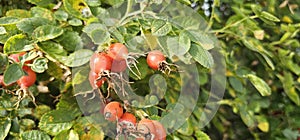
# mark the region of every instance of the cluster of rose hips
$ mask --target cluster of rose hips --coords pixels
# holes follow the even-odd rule
[[[133,55],[129,53],[127,48],[124,44],[118,43],[114,43],[109,46],[107,50],[102,52],[97,52],[93,54],[90,60],[90,66],[89,81],[93,89],[99,89],[107,80],[109,85],[115,77],[111,77],[117,75],[117,78],[122,78],[122,74],[127,68],[135,75],[139,78],[139,75],[134,73],[131,68],[133,65],[139,73],[137,68],[136,63],[138,63]],[[104,104],[106,104],[103,113],[106,120],[113,121],[117,121],[117,138],[121,135],[128,136],[132,136],[139,140],[147,139],[156,140],[162,140],[166,139],[166,132],[162,124],[157,121],[144,118],[137,123],[136,117],[131,113],[127,112],[123,113],[123,109],[121,103],[114,101],[107,104],[106,101],[103,97],[102,93],[100,92],[101,97]],[[147,59],[146,57],[147,64],[150,68],[154,70],[158,70],[163,72],[170,71],[169,67],[171,64],[166,63],[166,58],[162,52],[158,50],[154,50],[147,53]],[[146,54],[139,54],[140,56],[144,56]],[[125,109],[127,110],[127,105]]]
[[[131,66],[134,66],[138,72],[139,73],[136,63],[138,63],[134,57],[129,53],[127,48],[124,44],[118,43],[112,43],[106,51],[101,52],[97,52],[92,55],[90,59],[90,64],[89,81],[93,89],[96,89],[102,86],[104,82],[108,80],[109,82],[107,83],[112,83],[109,79],[113,78],[110,76],[116,76],[122,80],[122,72],[123,72],[128,68],[132,73],[138,77],[139,77],[139,74],[136,74],[131,68]],[[150,51],[147,55],[147,62],[148,66],[154,70],[158,70],[163,71],[167,70],[169,64],[166,62],[166,58],[162,52],[158,50],[153,50],[155,51]],[[142,56],[145,54],[139,54]]]
[[[123,109],[121,104],[118,102],[114,101],[107,104],[104,109],[104,115],[105,119],[112,122],[117,121],[117,135],[116,139],[122,135],[126,137],[127,137],[131,136],[136,138],[136,140],[165,140],[166,138],[166,131],[162,124],[159,121],[142,118],[137,124],[137,120],[135,116],[131,113],[127,112],[123,113]]]
[[[34,98],[32,94],[30,93],[28,93],[28,88],[34,84],[36,80],[36,73],[31,69],[32,68],[26,65],[31,62],[30,60],[25,62],[22,68],[25,73],[25,76],[22,76],[19,80],[18,78],[17,83],[20,87],[20,89],[15,93],[19,96],[19,100],[16,105],[18,106],[18,104],[22,99],[28,95],[30,95],[34,102]],[[14,61],[11,63],[20,63],[20,58],[26,54],[26,52],[20,52],[22,53],[15,54],[11,54],[8,58],[12,61]],[[4,87],[11,86],[13,83],[9,85],[8,85],[4,83],[4,79],[3,75],[0,75],[0,86]],[[34,103],[35,105],[35,102]]]

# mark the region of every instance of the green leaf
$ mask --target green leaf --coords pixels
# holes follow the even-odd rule
[[[60,21],[67,21],[69,15],[68,14],[68,13],[62,10],[57,10],[59,11],[55,11],[54,14],[54,18]]]
[[[45,8],[39,7],[34,7],[30,9],[32,17],[36,17],[48,19],[48,20],[53,21],[54,19],[54,18],[51,11]]]
[[[50,136],[48,135],[44,132],[37,130],[31,130],[33,131],[28,131],[21,134],[21,139],[24,140],[51,140]]]
[[[49,106],[45,105],[39,105],[34,109],[33,114],[31,110],[31,112],[33,116],[40,120],[43,115],[48,112],[52,110],[51,109]]]
[[[206,50],[202,47],[196,44],[192,44],[190,49],[189,52],[193,58],[195,60],[200,64],[206,68],[212,68],[214,64],[214,61],[212,55]]]
[[[76,109],[71,109],[61,108],[57,110],[54,110],[43,115],[41,119],[39,124],[39,128],[44,131],[51,135],[56,135],[65,130],[69,130],[73,125],[72,121],[76,118],[78,114],[78,110]],[[67,115],[66,116],[66,111],[69,114]]]
[[[101,4],[101,0],[85,0],[88,5],[92,7],[100,6]]]
[[[4,75],[4,83],[7,85],[11,84],[15,82],[21,78],[21,77],[25,75],[24,72],[19,64],[14,63],[14,64],[9,65],[7,69],[5,70]]]
[[[193,30],[189,30],[184,32],[188,37],[192,41],[202,46],[204,49],[209,50],[213,48],[215,43],[212,38],[213,38],[215,37],[207,33],[201,32],[203,31]]]
[[[48,55],[46,57],[52,61],[57,61],[61,62],[61,58],[67,56],[67,52],[62,48],[64,47],[60,45],[51,41],[45,41],[47,42],[42,42],[38,44],[39,48],[45,53]]]
[[[65,32],[64,33],[64,34],[57,38],[56,41],[58,41],[60,45],[62,45],[63,46],[65,50],[69,51],[73,51],[78,50],[83,48],[83,43],[81,38],[77,32],[69,31]]]
[[[255,75],[251,74],[249,74],[245,76],[250,80],[250,81],[253,85],[259,92],[262,96],[270,96],[271,94],[271,89],[267,83],[263,80]]]
[[[61,60],[60,61],[67,66],[72,67],[76,67],[81,66],[87,63],[88,62],[89,62],[91,55],[92,57],[93,51],[86,49],[80,49],[82,50],[78,50],[71,54],[67,57],[65,57]]]
[[[183,31],[179,33],[179,45],[182,49],[180,50],[184,51],[181,53],[183,54],[187,53],[190,48],[191,44],[191,41],[188,35]]]
[[[44,26],[40,26],[33,31],[33,35],[32,36],[40,42],[45,41],[56,38],[57,37],[63,34],[63,29],[60,28],[56,26],[50,25],[42,25]]]
[[[23,19],[18,23],[17,24],[17,28],[25,33],[29,34],[30,36],[36,28],[40,26],[45,25],[51,22],[47,19],[39,17],[33,17],[31,18],[27,18]]]
[[[258,121],[258,128],[262,131],[266,133],[267,132],[269,132],[269,123],[265,116],[256,116],[256,120]]]
[[[300,133],[296,130],[294,130],[294,131],[289,128],[287,128],[282,131],[283,135],[287,138],[286,139],[291,140],[295,140],[300,137],[298,136],[299,134]]]
[[[263,57],[269,66],[272,70],[275,70],[275,67],[271,59],[266,55],[262,53],[260,53]]]
[[[9,26],[4,26],[6,33],[4,34],[0,34],[0,43],[5,44],[8,39],[13,36],[20,33],[21,32],[17,29],[16,25],[7,25]]]
[[[30,130],[31,130],[36,127],[35,122],[31,119],[27,119],[23,118],[25,119],[21,119],[19,125],[20,123],[20,128],[25,131]]]
[[[210,140],[209,136],[207,134],[200,130],[196,130],[198,131],[195,131],[195,135],[197,140]]]
[[[22,18],[27,18],[31,17],[31,15],[29,11],[21,9],[13,9],[8,11],[7,10],[6,15],[7,17],[11,17]]]
[[[243,122],[249,127],[250,127],[250,128],[255,126],[255,119],[252,111],[248,111],[247,112],[246,107],[242,107],[242,109],[240,106],[240,116]]]
[[[66,130],[68,131],[63,131],[54,137],[53,140],[79,140],[79,136],[77,132],[73,130]]]
[[[46,72],[50,75],[56,78],[56,79],[60,79],[63,75],[63,71],[61,67],[59,66],[60,65],[54,62],[50,61],[48,63],[48,68]]]
[[[0,27],[0,35],[6,34],[7,32],[5,28],[6,27]]]
[[[46,6],[54,2],[54,0],[28,0],[28,2],[29,2],[36,5],[41,6]]]
[[[84,0],[63,0],[63,4],[65,9],[66,9],[67,12],[76,17],[82,19],[84,19],[91,16],[91,12],[88,6]]]
[[[86,76],[88,72],[85,70],[81,70],[77,72],[76,72],[72,78],[72,84],[75,88],[75,86],[81,84],[89,78]]]
[[[2,74],[5,70],[7,66],[9,63],[7,55],[0,53],[0,74]]]
[[[110,41],[110,34],[107,28],[102,24],[97,23],[93,23],[89,25],[88,25],[83,28],[83,31],[88,34],[88,35],[92,40],[95,44],[99,44],[100,45],[106,43]]]
[[[76,18],[71,18],[73,19],[68,20],[68,23],[73,26],[81,26],[83,24],[81,20]]]
[[[17,53],[30,50],[33,48],[28,46],[26,46],[30,43],[29,40],[27,40],[26,36],[22,34],[18,34],[18,35],[13,36],[9,38],[5,44],[3,50],[4,48],[4,53],[7,54]]]
[[[168,34],[172,29],[172,28],[171,24],[163,20],[157,19],[155,20],[154,20],[151,27],[151,31],[154,36],[164,36]]]
[[[183,125],[177,130],[178,132],[184,135],[189,136],[193,134],[193,125],[190,119],[187,119]]]
[[[100,44],[100,45],[105,43],[109,41],[110,37],[110,35],[108,31],[106,30],[101,29],[97,29],[93,31],[92,31],[90,35],[91,38],[95,44]]]
[[[0,121],[0,139],[3,140],[6,138],[9,133],[11,126],[11,122],[10,118],[1,118]]]
[[[49,59],[45,58],[39,57],[41,58],[37,58],[33,61],[32,65],[31,69],[32,67],[32,70],[38,73],[42,73],[46,70],[48,69],[48,64],[47,66],[48,60]]]
[[[124,41],[124,37],[121,33],[117,28],[110,28],[109,31],[110,33],[113,37],[114,38],[119,42],[122,43],[126,42]],[[129,40],[131,41],[135,40],[133,39]]]
[[[167,40],[167,45],[171,56],[172,55],[181,56],[188,52],[188,51],[190,48],[190,44],[183,44],[185,45],[181,44],[189,41],[189,39],[188,38],[184,38],[186,39],[179,37],[168,37]]]
[[[191,16],[176,16],[176,18],[175,16],[171,22],[172,22],[172,25],[179,26],[179,28],[182,28],[186,30],[199,30],[199,26],[201,22],[197,20],[199,19],[198,18],[194,18]]]
[[[267,11],[262,11],[260,14],[260,18],[264,18],[270,21],[276,22],[280,22],[280,19],[279,19],[275,16],[270,13],[266,12]]]
[[[19,18],[13,17],[1,17],[0,20],[0,26],[8,25],[12,25],[17,23],[21,20]]]
[[[296,91],[294,84],[293,76],[290,72],[284,71],[284,76],[278,75],[277,76],[280,80],[283,86],[284,91],[288,96],[296,105],[300,106],[300,98],[297,92]]]
[[[238,79],[235,77],[229,77],[228,79],[231,86],[237,91],[242,93],[243,91],[244,93],[244,88],[242,82]]]

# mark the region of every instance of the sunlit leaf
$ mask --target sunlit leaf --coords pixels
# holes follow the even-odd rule
[[[3,140],[6,138],[9,133],[9,131],[11,127],[11,119],[9,118],[1,118],[0,121],[0,125],[1,123],[0,128],[0,139]]]
[[[59,44],[63,46],[65,50],[69,51],[73,51],[77,50],[82,49],[83,45],[83,44],[82,40],[77,32],[76,32],[66,31],[68,32],[64,32],[61,36],[56,39],[55,40],[59,42]]]
[[[296,105],[300,106],[300,98],[294,86],[294,82],[292,74],[289,72],[284,72],[284,75],[283,76],[279,75],[277,75],[281,82],[283,86],[284,91],[288,96]]]
[[[28,2],[29,2],[36,5],[41,6],[46,6],[52,3],[54,0],[28,0]]]
[[[23,19],[18,23],[17,24],[18,29],[24,32],[25,33],[27,33],[31,35],[36,28],[43,25],[48,24],[50,21],[47,19],[39,17],[34,17],[30,18],[27,18]]]
[[[13,17],[1,17],[0,20],[0,26],[6,25],[10,25],[15,24],[18,22],[19,22],[19,18]]]
[[[33,32],[33,37],[37,39],[40,42],[45,41],[56,38],[57,37],[63,34],[63,29],[60,28],[56,26],[48,25],[42,25],[44,26],[40,26],[36,28]]]
[[[21,9],[14,9],[7,11],[6,14],[7,17],[11,17],[24,18],[29,18],[31,15],[29,11]]]
[[[38,73],[42,73],[46,70],[48,69],[48,65],[47,62],[48,64],[48,59],[46,58],[38,58],[34,60],[32,64],[32,67],[31,67],[33,71],[37,72]]]
[[[212,55],[206,50],[200,46],[196,44],[192,44],[190,49],[189,52],[193,58],[195,60],[203,66],[207,68],[212,68],[214,64],[214,61]]]
[[[86,49],[81,49],[79,50],[78,50],[71,54],[67,57],[63,57],[60,61],[66,65],[66,66],[73,67],[77,67],[82,65],[88,62],[93,53],[93,51]]]
[[[38,17],[47,19],[51,21],[54,19],[53,15],[51,11],[45,8],[39,7],[33,7],[30,9],[32,17]]]
[[[26,36],[22,34],[18,34],[18,35],[13,36],[8,39],[4,46],[4,53],[7,54],[17,53],[30,50],[33,48],[29,47],[29,48],[25,46],[29,45],[29,41]]]
[[[22,140],[38,140],[36,139],[43,140],[51,140],[50,136],[48,135],[44,132],[37,130],[31,130],[33,131],[28,131],[21,134],[21,136]]]
[[[269,86],[264,80],[260,78],[255,75],[251,74],[249,74],[245,76],[250,80],[250,81],[253,85],[259,92],[262,96],[270,96],[271,94],[271,90]]]
[[[77,110],[71,109],[61,109],[57,110],[54,110],[43,115],[43,116],[40,121],[39,126],[40,129],[46,132],[51,135],[56,135],[61,132],[65,130],[69,130],[73,125],[72,121],[77,115]],[[66,112],[68,112],[68,115],[65,115]]]
[[[163,20],[154,20],[151,27],[151,31],[154,36],[163,36],[168,34],[172,29],[172,28],[171,24]]]
[[[266,132],[270,131],[269,130],[269,124],[267,119],[265,118],[267,117],[261,116],[256,116],[256,118],[258,122],[258,127],[261,131]]]

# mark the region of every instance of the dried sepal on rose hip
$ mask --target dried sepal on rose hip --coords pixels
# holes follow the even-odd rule
[[[136,132],[136,121],[137,121],[135,116],[131,113],[127,112],[126,111],[118,121],[117,126],[117,138],[121,136],[119,135],[123,135],[127,137],[128,136]]]
[[[36,80],[36,73],[30,68],[32,67],[27,66],[23,66],[22,68],[26,75],[22,76],[18,81],[17,79],[17,84],[21,87],[20,89],[16,91],[16,95],[18,95],[18,100],[16,104],[15,105],[18,109],[19,104],[24,98],[28,96],[32,99],[33,103],[37,106],[35,102],[35,98],[33,94],[28,90],[29,87],[35,84]]]
[[[105,106],[104,111],[104,115],[105,119],[111,121],[115,121],[119,120],[122,116],[123,114],[123,110],[122,105],[118,102],[114,101],[109,103]]]
[[[102,86],[106,79],[105,78],[99,79],[97,78],[99,78],[98,74],[93,71],[90,71],[89,74],[89,80],[90,84],[94,90],[95,89],[98,88]]]
[[[166,58],[164,54],[159,50],[153,50],[149,52],[146,59],[147,61],[148,66],[152,69],[154,70],[158,70],[163,72],[164,73],[168,73],[168,74],[172,71],[178,71],[178,66],[173,64],[170,64],[166,62]],[[172,70],[171,66],[174,66],[175,68],[175,69],[173,68]]]

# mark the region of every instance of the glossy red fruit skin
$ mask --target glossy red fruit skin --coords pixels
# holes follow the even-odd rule
[[[18,85],[22,88],[27,88],[31,86],[35,83],[36,79],[36,74],[31,68],[27,66],[23,66],[23,70],[25,71],[27,75],[23,76],[17,81]]]
[[[147,62],[148,66],[154,70],[158,70],[159,68],[160,63],[164,61],[166,61],[166,59],[164,55],[161,51],[157,50],[152,50],[154,51],[150,51],[147,56]]]
[[[4,79],[3,75],[0,75],[0,86],[6,86],[4,83]]]
[[[115,44],[111,44],[107,51],[107,54],[113,59],[118,61],[126,59],[128,54],[128,50],[125,45],[124,45],[121,43],[113,43]]]
[[[138,132],[143,134],[149,136],[150,139],[150,136],[152,140],[152,138],[155,134],[155,128],[153,123],[152,120],[148,119],[143,118],[145,119],[140,120],[138,124],[137,125],[137,130]],[[135,140],[140,140],[145,139],[147,138],[138,138]]]
[[[90,59],[90,65],[91,71],[92,71],[98,74],[99,73],[105,70],[110,70],[112,65],[112,61],[111,57],[109,57],[106,53],[102,52],[98,53],[94,53]]]
[[[122,60],[118,61],[119,60],[113,60],[112,63],[111,72],[117,72],[117,73],[125,71],[127,67],[126,60]]]
[[[166,130],[165,129],[161,123],[155,120],[152,121],[155,128],[155,136],[154,140],[166,140],[166,135],[167,137],[166,133]]]
[[[89,80],[90,84],[94,90],[95,89],[101,87],[102,85],[105,81],[105,79],[102,79],[104,78],[97,80],[99,81],[96,81],[99,76],[97,75],[98,74],[92,71],[90,71],[89,74]]]
[[[131,113],[125,112],[121,117],[119,121],[119,122],[123,122],[126,121],[132,123],[134,125],[136,125],[136,117]]]
[[[118,120],[122,117],[123,113],[123,109],[120,103],[115,101],[109,103],[105,106],[104,111],[104,116],[106,120],[110,121],[114,121]]]
[[[146,134],[150,134],[148,133],[152,134],[154,140],[166,140],[166,131],[161,123],[155,120],[143,119],[138,123],[137,129],[138,131],[143,133]],[[136,140],[144,140],[144,138],[136,138]]]
[[[16,62],[20,62],[19,57],[20,57],[26,54],[26,52],[22,52],[20,53],[8,55],[10,56],[8,57]]]

